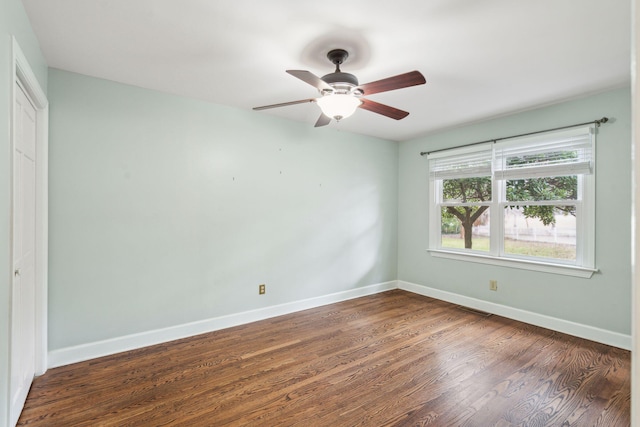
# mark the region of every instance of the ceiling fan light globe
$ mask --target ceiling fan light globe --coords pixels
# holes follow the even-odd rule
[[[325,115],[339,121],[352,115],[362,102],[354,96],[345,94],[333,94],[324,96],[318,99],[317,102],[324,115]]]

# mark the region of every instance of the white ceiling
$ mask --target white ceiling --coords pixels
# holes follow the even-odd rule
[[[92,76],[199,99],[250,111],[251,107],[316,97],[316,89],[285,73],[285,69],[304,69],[321,76],[334,70],[324,55],[333,48],[346,48],[351,54],[341,70],[353,73],[363,83],[414,70],[422,71],[428,84],[370,96],[371,99],[412,113],[400,122],[363,110],[329,127],[399,141],[453,126],[560,101],[626,84],[630,81],[630,0],[352,0],[348,1],[256,0],[22,0],[49,66]],[[312,127],[319,115],[319,106],[310,103],[251,113],[270,114],[307,123]]]

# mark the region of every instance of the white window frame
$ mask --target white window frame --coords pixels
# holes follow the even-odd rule
[[[429,165],[429,251],[432,256],[558,274],[589,278],[596,272],[595,261],[595,125],[589,125],[557,131],[547,132],[530,136],[439,151],[428,155]],[[569,262],[508,254],[504,252],[504,214],[505,206],[514,204],[505,200],[507,173],[519,174],[519,171],[504,171],[500,163],[500,151],[512,147],[532,147],[555,141],[562,141],[581,136],[588,139],[590,147],[590,155],[585,161],[563,166],[551,165],[537,168],[540,172],[536,176],[557,176],[558,168],[567,171],[573,169],[578,178],[578,200],[562,200],[527,203],[532,205],[549,204],[562,206],[569,205],[576,205],[576,260]],[[441,207],[448,205],[442,201],[442,174],[438,177],[434,162],[451,162],[458,158],[473,157],[487,150],[491,151],[492,200],[488,202],[470,203],[474,205],[489,205],[490,231],[490,248],[489,252],[467,249],[442,248],[441,243]],[[487,171],[476,167],[468,170],[484,170],[478,176],[482,176]]]

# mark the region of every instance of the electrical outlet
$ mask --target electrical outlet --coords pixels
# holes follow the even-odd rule
[[[266,293],[266,285],[264,284],[260,284],[259,287],[259,294],[261,295]]]
[[[489,283],[489,289],[493,291],[497,291],[498,287],[497,286],[497,280],[490,280]]]

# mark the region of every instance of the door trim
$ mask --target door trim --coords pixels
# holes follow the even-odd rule
[[[36,108],[37,121],[36,128],[36,208],[35,247],[35,330],[36,339],[35,346],[35,375],[43,375],[47,369],[47,312],[48,290],[48,116],[49,108],[46,96],[16,39],[12,37],[12,76],[10,96],[10,105],[11,147],[13,147],[14,132],[13,128],[15,112],[16,92],[15,83],[20,84]],[[14,168],[12,155],[11,160],[11,180],[13,180],[13,172]],[[14,211],[12,193],[11,198],[11,216]],[[13,254],[10,254],[10,265],[13,265]],[[11,337],[9,346],[13,345]]]

